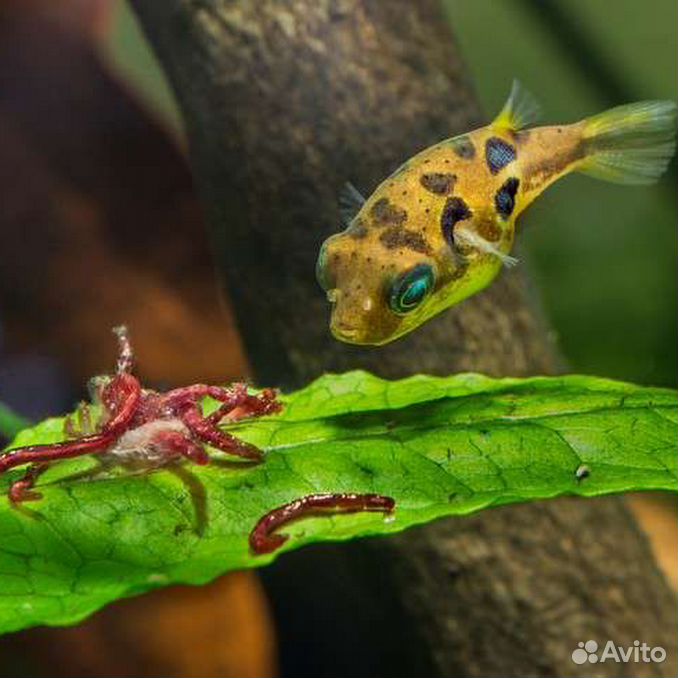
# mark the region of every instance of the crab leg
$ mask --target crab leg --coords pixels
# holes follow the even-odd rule
[[[256,396],[248,395],[245,384],[239,384],[229,389],[204,385],[196,385],[171,392],[165,396],[165,401],[168,406],[181,410],[181,418],[193,435],[202,441],[226,453],[259,462],[263,460],[263,453],[254,446],[239,440],[218,428],[219,422],[228,414],[233,422],[246,417],[268,414],[279,411],[281,407],[276,400],[276,392],[269,389]],[[207,396],[223,403],[214,413],[206,417],[202,413],[196,401]]]
[[[264,554],[273,552],[288,540],[288,535],[272,533],[279,527],[297,519],[327,512],[338,513],[350,513],[366,511],[378,511],[391,514],[395,507],[395,500],[387,496],[375,494],[362,494],[342,493],[340,494],[318,494],[306,496],[272,510],[260,519],[250,534],[249,541],[252,551],[257,554]]]
[[[10,501],[15,504],[25,501],[35,500],[39,500],[42,496],[38,493],[30,491],[40,475],[47,470],[49,463],[39,463],[29,467],[22,479],[14,482],[10,487],[8,494]]]
[[[258,417],[277,413],[282,410],[282,404],[277,400],[278,394],[274,389],[265,389],[256,395],[251,395],[247,394],[243,402],[232,412],[224,412],[217,421],[217,424],[224,416],[228,415],[230,421],[237,421],[251,417]],[[211,416],[215,417],[218,413],[218,411]]]
[[[179,408],[192,405],[203,398],[208,397],[223,403],[223,407],[233,408],[238,406],[248,398],[244,385],[238,384],[231,388],[226,388],[201,384],[195,384],[190,386],[175,389],[164,395],[163,400],[167,405],[173,408]]]
[[[29,463],[38,463],[76,457],[87,454],[103,452],[119,437],[129,425],[137,410],[141,395],[141,388],[137,379],[130,374],[124,373],[115,377],[108,387],[108,397],[115,407],[110,418],[103,427],[100,433],[84,437],[80,439],[51,444],[30,446],[9,451],[0,457],[0,475],[14,467]]]
[[[205,465],[209,463],[209,456],[202,446],[193,441],[182,433],[175,431],[167,431],[162,433],[154,439],[154,443],[160,446],[170,454],[177,454],[182,456],[194,463],[200,465]]]
[[[112,329],[118,338],[119,351],[118,355],[117,370],[117,374],[131,373],[134,361],[134,355],[129,336],[128,331],[126,326],[122,325]]]
[[[225,402],[214,412],[205,418],[216,426],[226,418],[231,422],[239,421],[247,418],[254,417],[263,416],[276,413],[282,411],[282,405],[277,399],[277,393],[272,389],[267,389],[256,395],[250,395],[245,393],[241,401],[234,405]]]
[[[229,434],[222,431],[209,419],[203,416],[196,405],[185,410],[182,416],[182,420],[193,434],[202,441],[223,452],[257,462],[263,461],[263,453],[254,446],[239,440]]]
[[[204,418],[216,426],[227,414],[234,421],[253,416],[262,416],[280,411],[281,405],[276,401],[277,395],[273,389],[266,389],[257,395],[249,395],[245,384],[236,384],[229,388],[218,387],[201,384],[197,384],[188,387],[176,389],[163,396],[163,400],[169,407],[178,408],[191,406],[204,397],[209,397],[221,403],[217,410]]]

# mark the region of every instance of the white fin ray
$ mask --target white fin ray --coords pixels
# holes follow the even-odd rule
[[[501,260],[502,264],[508,268],[512,268],[519,263],[518,259],[503,252],[490,242],[475,232],[469,229],[459,230],[455,235],[455,240],[461,241],[466,245],[485,253],[494,255]]]
[[[339,196],[339,208],[343,225],[348,228],[366,201],[362,195],[351,182],[346,182],[340,191]]]

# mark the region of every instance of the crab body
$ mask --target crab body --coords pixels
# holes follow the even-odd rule
[[[133,355],[126,329],[116,328],[120,346],[117,372],[114,377],[95,379],[95,394],[103,409],[101,421],[92,430],[87,406],[81,410],[80,422],[83,436],[72,420],[67,420],[65,430],[73,439],[53,444],[32,446],[11,450],[0,457],[0,474],[18,466],[30,465],[24,477],[11,485],[8,496],[14,503],[41,498],[32,488],[40,474],[54,461],[90,454],[102,455],[121,463],[151,469],[185,458],[194,463],[204,465],[210,461],[205,445],[256,463],[264,460],[261,451],[221,430],[218,425],[225,419],[232,421],[278,412],[281,408],[274,391],[269,388],[255,395],[250,394],[246,385],[239,383],[229,387],[221,387],[197,384],[161,393],[145,389],[131,372]],[[204,417],[201,403],[208,396],[221,404],[213,414]]]

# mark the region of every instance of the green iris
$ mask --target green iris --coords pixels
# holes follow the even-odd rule
[[[389,292],[389,304],[392,311],[397,314],[406,314],[417,308],[434,287],[434,273],[432,267],[426,264],[420,264],[398,277],[392,285]]]

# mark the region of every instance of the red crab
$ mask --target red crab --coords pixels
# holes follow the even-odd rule
[[[196,384],[161,393],[144,388],[132,373],[133,353],[126,328],[118,327],[113,330],[118,335],[119,351],[116,374],[111,377],[101,377],[94,380],[95,398],[103,406],[104,416],[94,432],[78,436],[73,420],[68,418],[65,429],[72,438],[63,442],[13,449],[0,456],[0,475],[15,467],[30,464],[25,475],[10,486],[9,499],[14,503],[40,499],[41,495],[32,489],[40,474],[54,461],[90,454],[104,455],[122,463],[148,469],[153,469],[183,458],[200,465],[208,464],[210,457],[203,446],[208,445],[226,453],[254,462],[263,462],[263,454],[259,449],[232,436],[218,428],[222,421],[234,422],[246,418],[276,413],[283,409],[274,390],[266,389],[255,395],[249,394],[246,384],[238,383],[225,387]],[[287,540],[287,535],[272,534],[275,529],[293,520],[322,512],[392,511],[395,504],[391,498],[370,494],[317,494],[303,497],[269,512],[255,526],[250,535],[250,546],[255,553],[267,553],[275,550]],[[222,403],[212,415],[203,416],[201,404],[206,396]],[[87,405],[80,409],[81,428],[92,429]]]
[[[204,447],[205,443],[224,452],[256,462],[264,460],[261,451],[219,429],[218,424],[224,419],[231,421],[278,412],[282,409],[274,391],[268,388],[257,395],[250,395],[245,384],[235,384],[227,388],[197,384],[161,393],[142,388],[137,378],[132,374],[133,354],[126,327],[114,328],[120,342],[116,376],[95,379],[96,397],[103,406],[105,414],[97,432],[64,442],[13,449],[0,457],[0,474],[19,465],[31,464],[23,478],[13,483],[9,491],[11,501],[17,503],[41,498],[31,489],[37,478],[51,462],[88,454],[107,454],[124,463],[140,465],[149,468],[158,467],[182,457],[202,466],[210,461]],[[220,402],[221,406],[210,416],[202,416],[201,401],[208,396]],[[68,420],[65,431],[74,434],[73,421]],[[89,420],[88,409],[82,409],[83,419]]]

